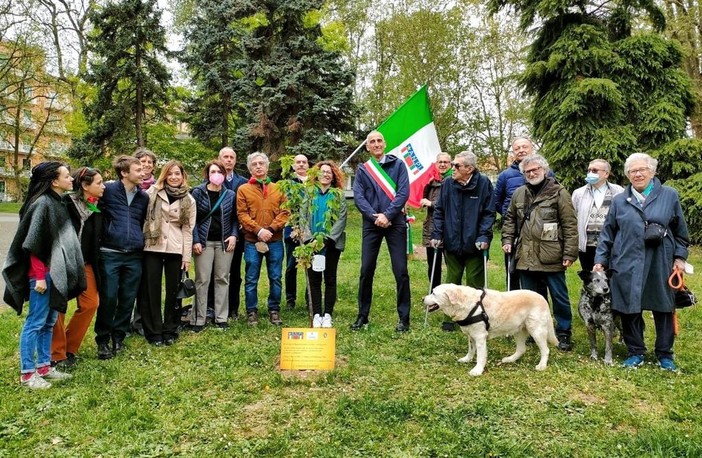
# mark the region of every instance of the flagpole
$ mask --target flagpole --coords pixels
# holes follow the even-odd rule
[[[358,151],[366,144],[367,140],[367,139],[361,143],[347,159],[341,164],[340,168],[343,168]]]

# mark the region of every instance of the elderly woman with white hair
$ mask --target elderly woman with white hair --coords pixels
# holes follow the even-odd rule
[[[615,196],[601,233],[596,253],[594,271],[608,270],[611,274],[612,309],[622,317],[623,337],[628,350],[628,356],[623,365],[628,368],[635,368],[643,364],[645,352],[643,310],[652,310],[656,330],[655,353],[662,370],[677,371],[673,358],[674,330],[674,294],[667,281],[674,268],[683,271],[688,253],[689,237],[677,190],[663,185],[655,176],[657,161],[647,154],[634,153],[625,161],[624,171],[630,181],[624,192]]]

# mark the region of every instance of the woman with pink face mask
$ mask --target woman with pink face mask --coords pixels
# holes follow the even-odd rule
[[[193,231],[193,252],[195,259],[196,306],[192,309],[190,319],[191,329],[195,332],[201,332],[206,322],[206,316],[210,278],[214,276],[214,300],[215,326],[222,329],[228,327],[228,278],[234,249],[238,239],[238,224],[236,212],[236,194],[223,186],[226,172],[224,164],[217,160],[208,163],[204,170],[204,183],[193,189],[192,195],[195,200],[197,209],[195,227]]]

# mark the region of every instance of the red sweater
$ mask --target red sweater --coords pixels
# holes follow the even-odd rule
[[[47,266],[38,258],[33,255],[30,255],[30,266],[29,270],[28,275],[30,279],[41,280],[45,280],[46,274],[49,270],[48,266]]]

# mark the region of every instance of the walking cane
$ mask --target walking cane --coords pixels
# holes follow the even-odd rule
[[[433,279],[435,274],[437,257],[439,257],[439,252],[440,248],[436,247],[434,253],[434,258],[433,256],[431,275],[429,279],[429,290],[428,294],[431,294],[432,292]],[[428,324],[428,311],[429,307],[425,305],[425,314],[424,327],[426,328]]]

